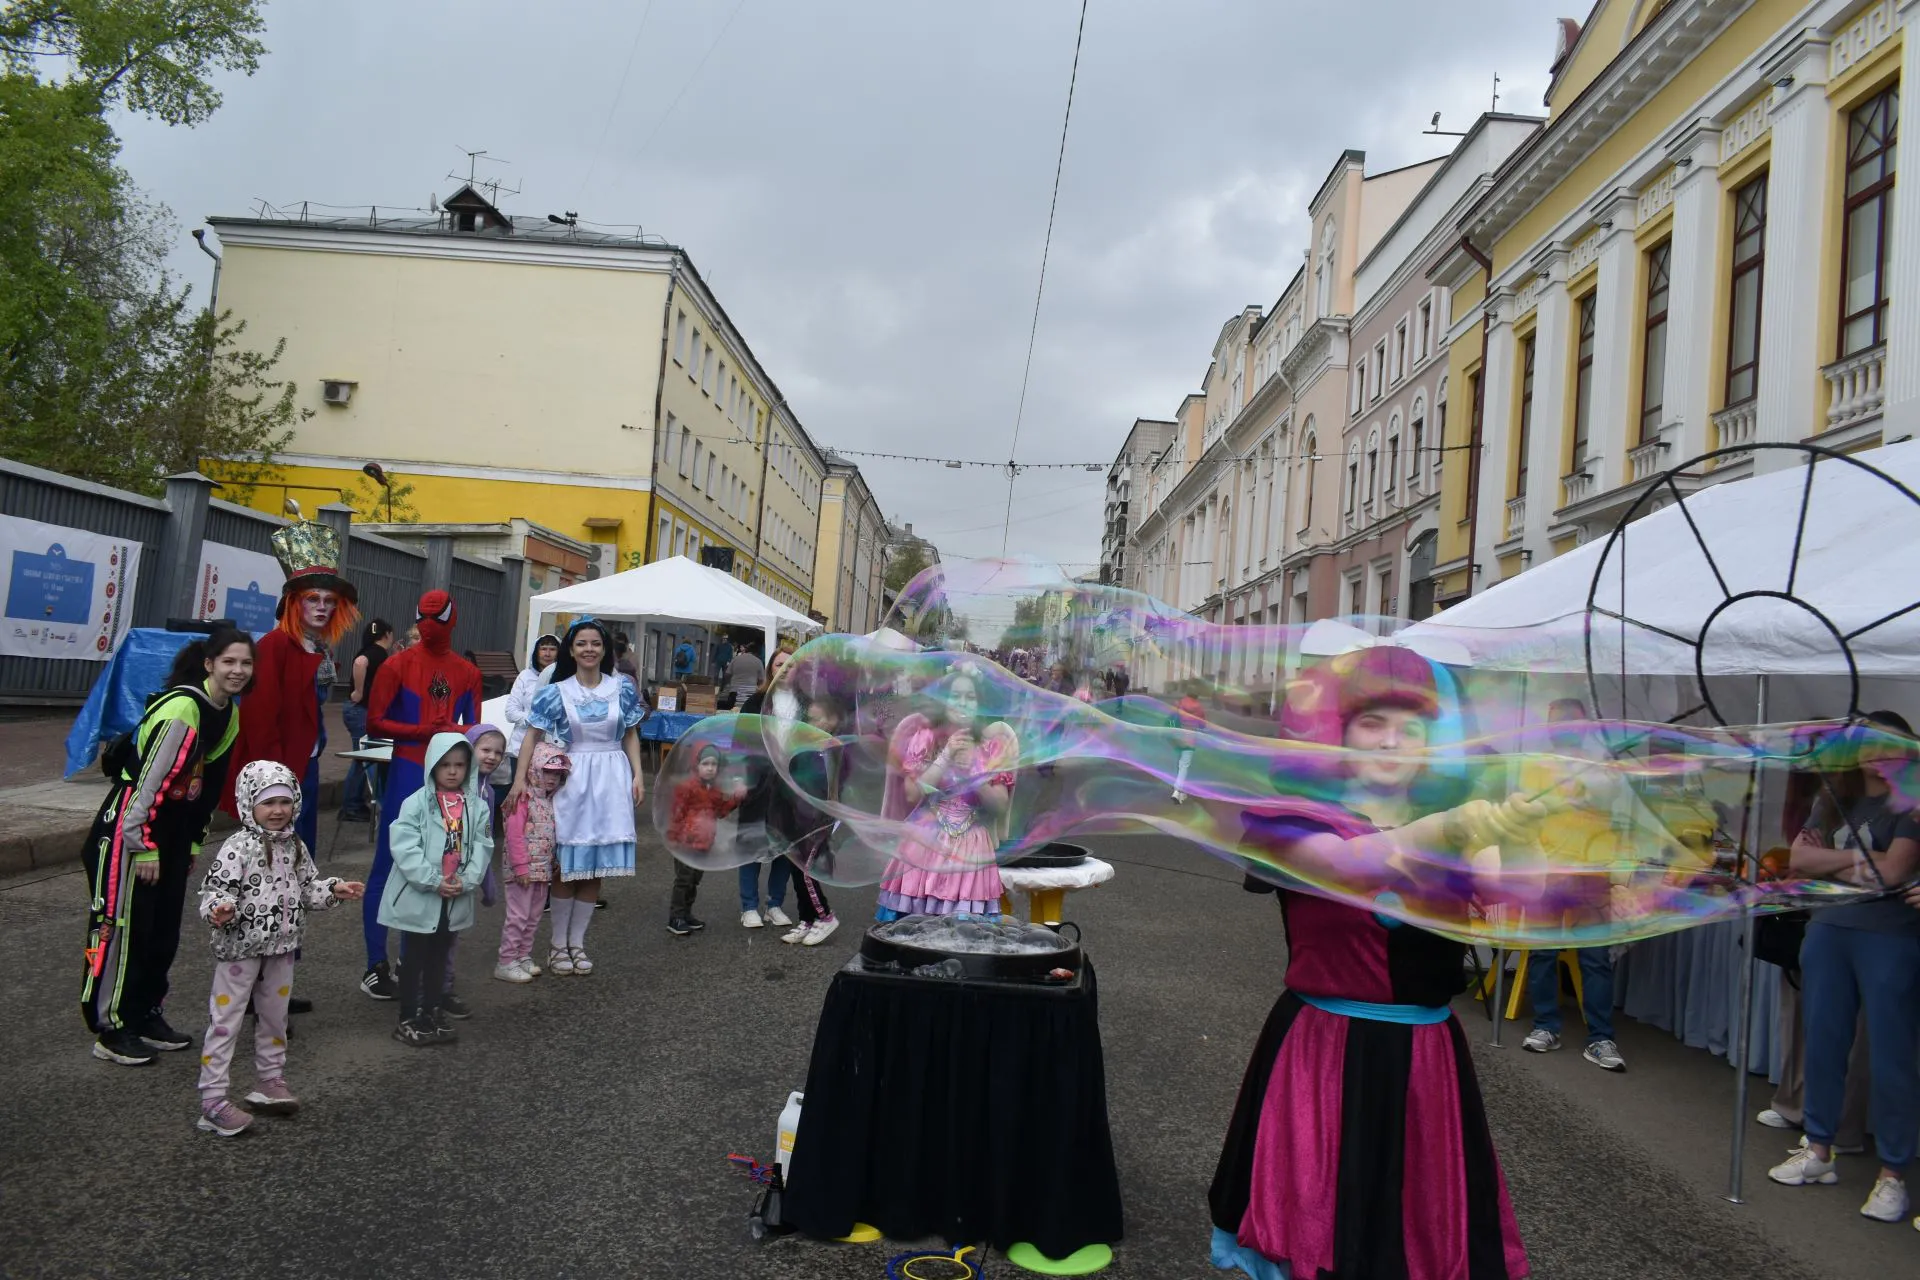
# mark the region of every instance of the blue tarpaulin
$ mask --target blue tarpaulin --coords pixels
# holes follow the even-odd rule
[[[188,632],[176,632],[153,628],[132,628],[97,679],[67,738],[66,776],[70,778],[92,766],[103,743],[135,727],[151,695],[161,690],[173,661],[183,647],[202,636]]]

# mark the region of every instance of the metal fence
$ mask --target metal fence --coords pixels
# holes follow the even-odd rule
[[[196,475],[169,478],[166,500],[143,497],[0,458],[0,513],[142,543],[131,621],[138,627],[164,627],[169,618],[193,617],[202,544],[210,542],[270,555],[272,532],[286,520],[211,498],[213,482]],[[451,537],[434,534],[423,552],[350,527],[351,512],[342,506],[322,510],[319,518],[348,533],[342,573],[356,585],[363,617],[384,617],[402,632],[411,624],[420,593],[439,586],[454,592],[461,614],[456,642],[462,650],[512,650],[521,566],[515,559],[504,565],[453,555]],[[100,662],[0,655],[0,705],[72,704],[83,700],[106,666]]]

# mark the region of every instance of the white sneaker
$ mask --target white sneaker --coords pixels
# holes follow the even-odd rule
[[[522,984],[532,981],[531,976],[516,962],[511,964],[497,965],[493,972],[493,977],[497,980],[517,984]]]
[[[791,927],[794,922],[779,906],[770,906],[765,913],[765,922],[770,925],[778,927]]]
[[[1796,1186],[1813,1184],[1830,1185],[1837,1183],[1839,1179],[1833,1162],[1820,1160],[1809,1147],[1803,1146],[1781,1164],[1769,1169],[1769,1178],[1783,1185]]]
[[[812,947],[822,944],[839,926],[839,921],[833,917],[824,917],[816,922],[801,941],[804,946]]]
[[[1796,1129],[1800,1127],[1798,1123],[1790,1121],[1775,1109],[1769,1108],[1759,1113],[1756,1117],[1757,1122],[1766,1127],[1785,1130]]]
[[[1537,1053],[1546,1053],[1563,1047],[1561,1036],[1543,1028],[1536,1028],[1525,1037],[1522,1043],[1523,1049]]]
[[[529,955],[521,958],[517,963],[531,978],[538,978],[545,971]]]
[[[1860,1210],[1861,1215],[1882,1222],[1896,1223],[1905,1218],[1910,1210],[1909,1196],[1903,1181],[1897,1178],[1882,1176],[1877,1181],[1871,1194]]]
[[[1836,1141],[1830,1145],[1830,1153],[1835,1156],[1863,1154],[1866,1149],[1864,1145],[1852,1145],[1840,1144]],[[1798,1143],[1789,1149],[1789,1154],[1804,1149],[1808,1144],[1808,1138],[1803,1132]]]
[[[1626,1065],[1614,1041],[1607,1039],[1598,1040],[1587,1046],[1583,1053],[1585,1060],[1608,1071],[1625,1072]]]
[[[748,929],[758,929],[764,927],[765,923],[760,913],[756,910],[748,910],[741,913],[741,927]]]
[[[802,924],[795,927],[781,937],[780,942],[787,944],[794,944],[801,943],[810,931],[811,926]]]

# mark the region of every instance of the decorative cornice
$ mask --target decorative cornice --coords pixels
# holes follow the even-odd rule
[[[1345,338],[1349,330],[1350,319],[1344,315],[1318,317],[1282,360],[1282,372],[1287,382],[1295,388],[1296,395],[1314,380],[1301,375],[1309,370],[1317,377],[1333,360],[1333,351],[1337,340]]]
[[[1863,11],[1844,29],[1834,34],[1828,52],[1828,73],[1830,79],[1837,78],[1869,57],[1892,38],[1903,27],[1902,6],[1894,0],[1880,0]]]
[[[1772,91],[1770,87],[1737,115],[1726,123],[1720,134],[1720,160],[1723,165],[1769,134],[1771,126]]]

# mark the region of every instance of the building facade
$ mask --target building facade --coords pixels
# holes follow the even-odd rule
[[[310,414],[274,461],[279,480],[254,487],[254,504],[277,512],[287,497],[314,506],[367,491],[364,464],[379,463],[426,523],[482,525],[528,520],[567,538],[608,548],[609,563],[623,569],[676,554],[730,564],[733,574],[802,611],[810,605],[824,460],[684,250],[656,239],[587,232],[570,225],[508,217],[469,186],[426,215],[343,217],[274,216],[211,219],[224,251],[220,300],[258,341],[287,340],[279,367]]]
[[[1144,496],[1150,469],[1171,438],[1177,424],[1167,420],[1136,419],[1107,474],[1098,582],[1138,591],[1137,565],[1129,560],[1131,504],[1136,489]]]
[[[884,578],[889,540],[888,526],[857,465],[829,451],[825,454],[826,476],[822,491],[819,539],[814,570],[813,611],[832,632],[867,634],[879,628],[883,615]]]
[[[1673,466],[1714,450],[1730,450],[1672,479],[1678,492],[1742,477],[1779,456],[1739,451],[1755,442],[1807,442],[1850,451],[1879,444],[1886,407],[1920,395],[1920,328],[1895,300],[1920,283],[1920,265],[1897,244],[1920,244],[1920,202],[1895,200],[1900,83],[1916,55],[1903,36],[1912,1],[1600,0],[1583,25],[1561,22],[1546,123],[1459,221],[1460,248],[1439,266],[1434,279],[1453,288],[1447,445],[1469,463],[1446,469],[1441,522],[1442,602],[1475,592],[1609,530]]]

